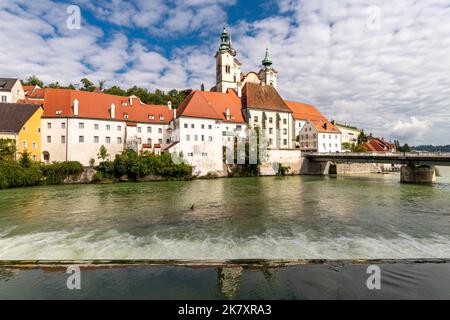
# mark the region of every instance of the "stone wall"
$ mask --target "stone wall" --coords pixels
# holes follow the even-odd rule
[[[85,167],[84,170],[79,177],[75,178],[68,178],[64,180],[64,184],[87,184],[92,182],[94,174],[96,173],[96,170],[93,168],[89,167]]]

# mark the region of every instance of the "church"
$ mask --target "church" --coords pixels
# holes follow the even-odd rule
[[[257,72],[251,71],[245,74],[241,70],[242,64],[237,58],[237,52],[232,45],[231,37],[224,26],[220,39],[220,45],[215,55],[216,63],[216,85],[209,91],[193,90],[178,108],[171,124],[171,144],[164,149],[174,154],[179,154],[194,167],[194,174],[202,175],[223,172],[232,159],[224,159],[223,151],[224,147],[234,144],[235,138],[244,139],[252,129],[257,129],[264,138],[268,154],[266,161],[278,163],[296,161],[301,157],[300,131],[309,121],[313,121],[318,132],[310,135],[318,140],[321,132],[321,127],[334,130],[334,125],[330,122],[313,106],[303,103],[284,100],[278,92],[278,72],[273,65],[267,48],[261,64],[261,69]],[[339,132],[337,128],[335,133],[339,136]],[[341,145],[339,137],[339,143],[338,153]]]

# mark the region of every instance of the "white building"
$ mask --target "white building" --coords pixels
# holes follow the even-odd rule
[[[204,175],[210,172],[222,171],[224,168],[224,146],[234,143],[234,136],[245,131],[247,127],[241,112],[240,100],[235,91],[230,89],[227,93],[198,91],[192,91],[179,107],[177,110],[177,118],[171,123],[172,129],[172,144],[166,148],[167,151],[180,155],[189,163],[194,167],[193,170],[194,174]]]
[[[140,152],[146,151],[159,152],[163,148],[171,143],[170,138],[169,123],[173,118],[173,111],[167,106],[144,105],[137,97],[121,97],[98,93],[59,89],[45,89],[44,112],[41,120],[42,140],[42,158],[44,162],[78,161],[86,166],[90,164],[91,159],[100,162],[97,155],[101,146],[105,146],[111,159],[128,147]]]
[[[341,136],[342,144],[344,145],[353,146],[357,144],[358,138],[358,137],[362,131],[362,130],[350,125],[342,124],[333,121],[332,123],[338,128],[341,133],[342,137]],[[346,148],[346,150],[343,146],[344,151],[351,151],[350,148]]]
[[[25,99],[25,96],[23,88],[19,79],[5,78],[0,78],[0,102],[15,103],[19,102],[17,101]]]
[[[300,132],[300,149],[305,152],[319,152],[323,153],[330,152],[334,153],[337,152],[342,152],[341,132],[330,122],[318,120],[312,121],[308,120]]]

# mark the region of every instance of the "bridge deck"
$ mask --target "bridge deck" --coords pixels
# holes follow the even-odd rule
[[[429,165],[450,166],[450,153],[395,153],[390,152],[386,153],[306,153],[304,156],[312,161],[330,161],[344,163],[377,163],[404,164]]]

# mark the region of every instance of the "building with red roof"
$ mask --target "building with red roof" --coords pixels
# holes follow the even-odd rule
[[[169,123],[173,120],[174,112],[167,106],[143,104],[138,97],[124,97],[92,92],[63,89],[44,89],[44,112],[41,120],[42,130],[42,158],[46,162],[79,160],[83,165],[89,165],[92,158],[97,161],[97,153],[102,145],[106,147],[111,158],[120,153],[126,148],[131,148],[140,152],[147,151],[160,152],[164,146],[171,144],[171,133],[169,129]]]

